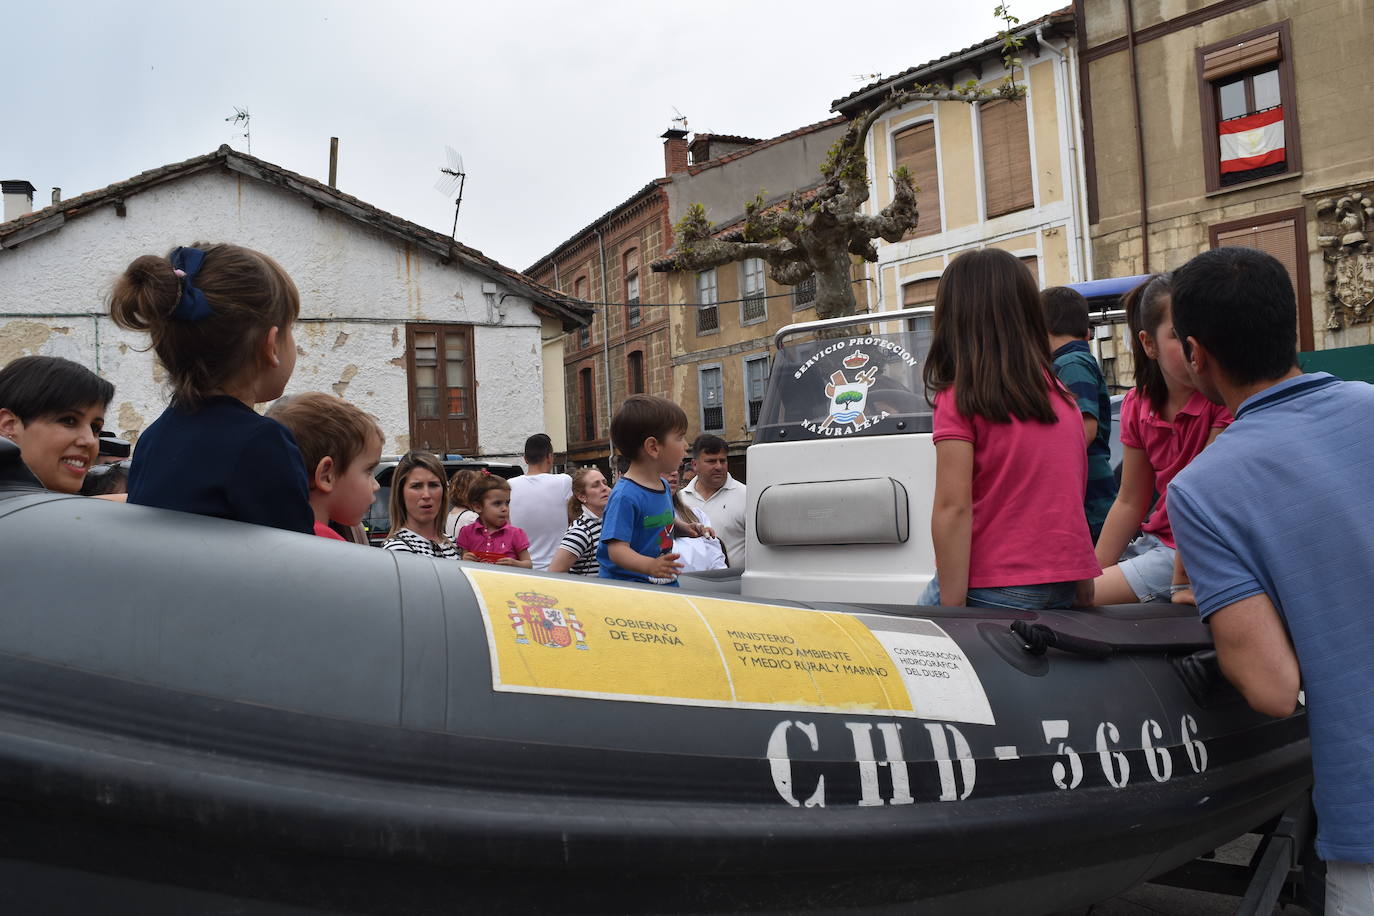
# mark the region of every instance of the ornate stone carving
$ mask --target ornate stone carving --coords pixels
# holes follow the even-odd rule
[[[1338,198],[1325,198],[1317,202],[1318,234],[1317,242],[1323,253],[1325,286],[1329,312],[1326,328],[1338,330],[1353,324],[1369,322],[1374,316],[1374,249],[1369,235],[1374,234],[1374,203],[1366,192],[1353,190]]]

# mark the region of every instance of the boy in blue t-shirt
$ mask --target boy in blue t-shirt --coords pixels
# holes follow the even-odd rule
[[[601,577],[613,579],[677,586],[676,576],[682,566],[672,548],[676,520],[669,487],[664,477],[677,469],[687,453],[687,418],[680,406],[664,398],[648,395],[634,395],[626,399],[612,420],[610,432],[614,448],[630,462],[628,470],[613,489],[602,519],[602,531],[597,553]]]
[[[1045,313],[1054,370],[1058,378],[1073,395],[1082,413],[1087,442],[1088,478],[1084,502],[1086,518],[1095,544],[1100,534],[1107,515],[1116,499],[1118,488],[1115,475],[1110,463],[1111,404],[1103,374],[1087,342],[1090,330],[1088,303],[1080,293],[1068,287],[1051,287],[1041,293]]]

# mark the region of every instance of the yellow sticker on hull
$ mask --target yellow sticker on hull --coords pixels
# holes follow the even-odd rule
[[[992,723],[992,715],[976,674],[955,641],[931,622],[786,607],[684,593],[672,588],[642,589],[574,577],[560,579],[463,568],[478,597],[488,637],[495,690],[680,704],[803,711],[846,712]],[[949,656],[939,685],[919,679],[909,660],[918,651]]]

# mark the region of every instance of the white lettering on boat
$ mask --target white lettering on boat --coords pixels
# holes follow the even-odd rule
[[[855,803],[859,808],[914,804],[923,790],[916,792],[912,774],[933,764],[938,782],[938,795],[931,791],[930,800],[959,801],[969,798],[976,788],[979,762],[962,730],[949,723],[922,723],[929,742],[929,759],[913,761],[903,742],[904,730],[899,722],[845,721],[852,750],[852,760],[857,769],[859,797]],[[819,807],[827,804],[824,772],[815,776],[815,787],[805,800],[799,800],[793,780],[793,763],[788,748],[789,733],[794,727],[807,741],[812,755],[821,752],[822,734],[814,722],[783,720],[772,729],[766,749],[775,789],[783,800],[795,807]],[[1085,782],[1084,756],[1069,745],[1070,721],[1065,719],[1048,719],[1039,724],[1054,757],[1049,776],[1061,790],[1073,790]],[[1132,770],[1129,756],[1136,748],[1121,745],[1123,732],[1114,722],[1098,722],[1093,746],[1104,781],[1113,788],[1129,787]],[[1162,726],[1154,719],[1145,719],[1140,726],[1140,749],[1153,782],[1168,783],[1174,775],[1174,759]],[[1208,753],[1193,715],[1184,712],[1180,720],[1180,737],[1193,772],[1201,774],[1207,767]],[[1025,758],[1015,745],[1000,745],[993,748],[992,764],[1038,759],[1036,754]],[[815,761],[827,770],[846,765],[832,758]],[[874,738],[875,728],[882,741],[880,748]],[[841,777],[839,785],[854,784]]]
[[[1096,736],[1096,747],[1103,772],[1110,785],[1116,788],[1123,788],[1128,784],[1130,773],[1129,761],[1123,753],[1110,750],[1109,743],[1113,746],[1120,740],[1119,731],[1113,723],[1105,722],[1098,725]]]
[[[767,751],[774,786],[783,800],[793,807],[825,807],[824,776],[818,777],[815,789],[804,802],[799,802],[793,793],[791,760],[787,748],[787,735],[790,728],[795,727],[808,738],[812,752],[819,751],[818,733],[814,724],[784,720],[774,727],[768,742]]]
[[[878,728],[883,737],[885,759],[881,761],[876,760],[871,735],[872,725],[866,722],[858,723],[845,723],[851,734],[860,775],[861,795],[858,806],[880,806],[886,803],[897,805],[912,804],[914,800],[910,793],[907,764],[903,756],[900,738],[900,723],[879,723]],[[888,766],[892,787],[892,798],[886,801],[880,793],[878,778],[878,766]]]
[[[1147,719],[1141,726],[1141,746],[1144,751],[1148,768],[1154,781],[1162,783],[1168,782],[1172,775],[1173,767],[1172,757],[1167,748],[1156,748],[1152,742],[1163,739],[1163,732],[1159,723],[1152,719]]]

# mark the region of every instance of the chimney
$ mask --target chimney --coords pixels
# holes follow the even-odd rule
[[[329,168],[328,175],[328,185],[331,189],[337,187],[337,176],[338,154],[339,141],[337,137],[331,137],[330,142]]]
[[[675,128],[665,131],[661,136],[664,140],[665,176],[670,176],[677,173],[686,172],[689,166],[687,135],[687,131]]]
[[[691,164],[696,165],[710,160],[711,134],[698,133],[693,138],[689,146]]]
[[[36,189],[31,183],[25,180],[0,180],[0,187],[3,191],[3,221],[9,221],[23,216],[31,212],[33,208],[33,196]]]
[[[61,202],[61,187],[53,187],[51,197],[51,205],[56,206]]]

